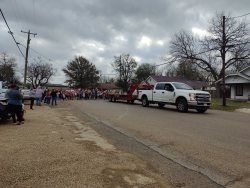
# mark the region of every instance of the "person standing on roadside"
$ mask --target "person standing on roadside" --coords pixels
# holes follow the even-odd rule
[[[46,104],[49,105],[50,105],[51,95],[51,93],[49,89],[47,91],[46,100]]]
[[[43,96],[42,94],[42,99],[44,99],[44,104],[46,104],[46,98],[48,89],[47,87],[44,91]]]
[[[95,100],[97,99],[97,93],[98,89],[97,88],[94,90]]]
[[[52,99],[52,103],[51,106],[53,106],[53,102],[55,101],[55,107],[57,104],[57,92],[53,89],[52,88],[51,95]]]
[[[15,85],[11,85],[10,91],[8,93],[9,99],[8,103],[11,113],[11,114],[13,121],[14,125],[19,125],[23,124],[22,119],[21,110],[22,112],[22,100],[23,96],[21,92],[19,92],[19,88]],[[16,115],[18,119],[18,123],[16,123]]]
[[[80,101],[83,97],[83,93],[82,88],[79,92],[79,95]]]
[[[248,100],[249,106],[248,110],[250,110],[250,93],[249,91]]]
[[[102,95],[102,99],[105,100],[105,92],[103,92]]]
[[[29,94],[30,101],[31,101],[30,105],[30,109],[33,110],[34,110],[33,107],[34,101],[36,97],[36,90],[31,88]]]
[[[36,90],[36,104],[37,106],[41,106],[42,94],[44,93],[42,89],[41,90],[41,86],[39,86]]]

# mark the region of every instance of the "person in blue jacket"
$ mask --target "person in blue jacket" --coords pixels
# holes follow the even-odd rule
[[[8,93],[9,99],[8,103],[11,113],[11,114],[13,121],[14,125],[19,125],[23,124],[22,119],[22,114],[21,116],[22,108],[22,100],[23,96],[21,92],[20,92],[18,87],[16,86],[18,85],[12,85],[9,92]],[[18,119],[18,124],[16,121],[16,115]]]

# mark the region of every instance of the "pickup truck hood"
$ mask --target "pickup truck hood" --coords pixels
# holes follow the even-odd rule
[[[187,93],[191,93],[198,94],[196,93],[203,94],[209,94],[209,92],[197,90],[184,90],[180,89],[177,91],[181,91]]]

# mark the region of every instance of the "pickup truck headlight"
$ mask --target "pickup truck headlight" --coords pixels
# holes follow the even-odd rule
[[[197,99],[194,97],[196,97],[195,94],[191,93],[189,93],[190,100],[193,101]]]

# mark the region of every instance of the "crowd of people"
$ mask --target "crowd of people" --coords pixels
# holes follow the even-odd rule
[[[55,101],[55,106],[56,104],[57,99],[68,100],[91,100],[96,100],[101,99],[105,100],[105,93],[107,93],[100,90],[96,89],[89,90],[91,89],[85,90],[78,90],[80,89],[75,90],[71,89],[73,90],[54,89],[51,90],[47,88],[45,90],[41,90],[39,96],[37,96],[35,97],[40,99],[38,100],[40,101],[44,100],[44,103],[53,106],[53,101]],[[52,102],[50,104],[50,102],[52,98]],[[39,107],[40,106],[40,102],[39,103]]]
[[[75,89],[77,90],[69,89],[71,90],[55,89],[42,89],[39,85],[39,87],[35,89],[31,88],[29,92],[30,106],[30,110],[34,110],[33,105],[34,107],[34,103],[36,100],[36,106],[41,106],[42,104],[43,103],[50,106],[57,105],[57,101],[58,99],[67,100],[98,100],[100,99],[105,100],[106,94],[113,93],[115,92],[113,91],[103,91],[97,89],[97,88],[90,90],[92,89],[83,90]],[[23,93],[22,92],[17,85],[9,85],[7,90],[6,93],[5,98],[9,99],[8,103],[14,125],[18,125],[23,124],[25,120],[24,117],[25,110],[24,107]],[[16,119],[17,116],[17,121]]]

